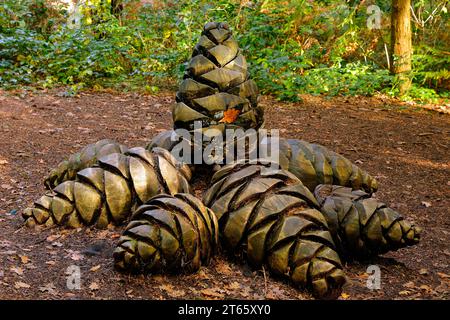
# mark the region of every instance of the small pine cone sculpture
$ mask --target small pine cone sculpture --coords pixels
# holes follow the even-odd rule
[[[362,191],[353,191],[349,188],[340,186],[324,185],[318,185],[314,193],[321,207],[321,211],[325,217],[334,239],[343,255],[349,257],[362,258],[379,254],[417,244],[420,239],[420,228],[407,221],[397,212],[377,200],[369,197],[370,195]]]
[[[259,128],[263,126],[263,108],[257,105],[258,89],[254,81],[249,78],[246,59],[242,54],[236,41],[232,36],[229,26],[224,23],[209,22],[205,25],[201,36],[193,51],[192,57],[188,64],[183,80],[176,95],[176,102],[172,111],[175,130],[179,128],[190,130],[194,130],[194,121],[202,121],[202,127],[215,128],[223,131],[227,128],[233,129],[237,127],[248,128]]]
[[[113,254],[116,268],[120,270],[135,273],[160,273],[164,272],[177,273],[187,273],[197,271],[201,265],[207,265],[216,249],[218,241],[218,226],[216,217],[212,211],[203,205],[201,201],[190,194],[177,194],[173,196],[167,195],[156,196],[140,207],[133,214],[131,220],[123,233]]]
[[[313,192],[316,186],[320,184],[332,184],[342,186],[350,187],[355,190],[362,189],[369,193],[375,192],[378,188],[377,181],[365,171],[360,168],[343,156],[330,150],[325,147],[318,144],[313,144],[302,140],[292,139],[284,139],[280,138],[280,164],[282,168],[288,170],[300,179],[306,187]]]
[[[34,203],[34,207],[25,209],[22,214],[27,226],[43,225],[50,226],[55,224],[75,228],[85,225],[94,225],[100,228],[104,228],[110,223],[120,225],[126,221],[135,207],[145,202],[152,197],[160,193],[173,194],[184,192],[190,192],[189,182],[191,174],[190,169],[184,165],[180,165],[167,150],[157,148],[150,152],[142,148],[131,148],[125,154],[115,153],[98,159],[98,166],[84,169],[78,172],[76,180],[66,181],[54,188],[53,193],[48,193]]]
[[[225,249],[242,256],[252,265],[256,267],[266,264],[272,273],[290,278],[294,284],[311,290],[316,297],[329,298],[336,298],[340,293],[345,277],[339,256],[335,250],[335,246],[323,215],[316,209],[317,203],[312,193],[293,175],[287,171],[269,168],[266,164],[251,164],[238,163],[225,166],[213,175],[212,184],[205,194],[203,203],[211,208],[218,218],[221,241]]]
[[[87,145],[80,151],[72,155],[66,160],[59,163],[57,167],[51,170],[48,176],[44,181],[44,185],[49,189],[53,189],[58,185],[65,181],[71,180],[75,180],[77,172],[83,169],[96,165],[99,158],[114,153],[124,153],[129,149],[125,146],[112,140],[104,139],[95,143]]]

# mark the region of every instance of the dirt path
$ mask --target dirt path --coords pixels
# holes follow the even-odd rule
[[[161,299],[181,298],[196,299],[226,298],[249,299],[309,299],[310,295],[291,287],[286,283],[265,275],[262,271],[252,271],[246,266],[230,262],[223,256],[216,257],[210,266],[193,275],[179,276],[130,277],[113,271],[111,253],[121,229],[101,230],[88,229],[72,230],[52,229],[39,232],[21,228],[20,211],[45,192],[42,181],[48,170],[69,154],[77,151],[83,146],[103,138],[111,138],[130,146],[145,145],[151,137],[171,126],[170,106],[174,93],[162,94],[157,97],[136,95],[83,94],[75,98],[65,98],[55,94],[43,94],[15,96],[0,91],[0,299],[33,299],[128,298]],[[450,284],[450,229],[449,200],[450,180],[449,145],[450,117],[436,112],[409,109],[403,106],[393,106],[389,101],[367,98],[338,98],[330,100],[308,97],[300,104],[284,104],[264,97],[261,102],[267,106],[267,128],[281,128],[281,136],[302,139],[323,144],[355,161],[379,179],[380,191],[375,195],[424,228],[422,240],[418,246],[402,250],[362,263],[347,263],[346,270],[349,280],[341,298],[359,299],[376,298],[386,299],[449,298]],[[366,288],[367,268],[372,263],[381,268],[381,290],[372,291]],[[81,269],[81,290],[67,289],[67,268],[73,264]]]

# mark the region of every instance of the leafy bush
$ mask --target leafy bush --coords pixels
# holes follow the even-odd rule
[[[372,95],[381,91],[395,94],[395,84],[387,69],[384,45],[389,42],[389,27],[385,20],[389,14],[390,0],[376,2],[385,12],[382,30],[367,30],[366,25],[367,14],[357,1],[311,1],[305,0],[225,1],[183,0],[145,5],[136,0],[123,1],[125,8],[121,15],[111,14],[110,1],[88,0],[88,5],[82,8],[83,18],[79,21],[81,28],[75,28],[70,24],[68,8],[54,6],[43,0],[4,0],[0,5],[0,85],[7,88],[22,85],[28,85],[40,88],[67,85],[76,90],[85,87],[115,87],[122,90],[138,90],[157,91],[159,86],[175,87],[181,76],[203,24],[212,20],[229,22],[250,65],[250,71],[263,93],[272,94],[282,100],[298,100],[300,93],[335,95]],[[438,43],[430,44],[430,36],[419,38],[414,57],[414,87],[410,95],[424,97],[448,96],[449,56],[441,47],[446,44]],[[432,27],[441,29],[447,25],[440,20]],[[427,3],[414,10],[425,10]]]

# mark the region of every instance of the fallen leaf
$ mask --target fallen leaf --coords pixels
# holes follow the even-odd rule
[[[219,262],[215,267],[216,271],[224,275],[231,275],[232,273],[232,271],[231,267],[227,264],[223,262]]]
[[[420,285],[419,288],[423,290],[428,292],[432,292],[433,290],[430,286],[426,285]]]
[[[237,282],[236,281],[232,282],[232,283],[225,286],[226,289],[231,290],[236,290],[241,288],[241,285]]]
[[[209,289],[204,289],[200,291],[202,294],[208,296],[218,298],[223,298],[224,296],[224,294],[219,291],[223,291],[224,290],[213,288],[207,288]]]
[[[240,112],[239,110],[235,109],[229,109],[225,111],[224,111],[223,115],[224,115],[222,119],[218,122],[223,123],[233,123],[237,118]]]
[[[428,275],[429,273],[427,269],[423,268],[422,267],[419,271],[419,274],[424,275]]]
[[[1,184],[0,187],[4,189],[8,190],[14,187],[10,186],[12,185],[6,184]]]
[[[399,294],[400,295],[409,295],[410,293],[410,291],[406,290],[402,290],[404,291],[400,291]]]
[[[431,203],[430,202],[422,201],[421,204],[426,207],[426,208],[431,207]]]
[[[160,285],[159,288],[164,291],[170,296],[176,298],[180,297],[185,296],[186,292],[183,290],[176,290],[173,285],[167,284],[162,284],[164,285]]]
[[[203,267],[202,269],[201,269],[197,272],[196,277],[199,280],[204,280],[212,278],[207,274],[207,271],[206,273]]]
[[[346,300],[351,296],[348,294],[343,292],[341,295],[341,298],[345,300]]]
[[[79,253],[81,252],[69,250],[68,251],[70,254],[70,258],[75,261],[83,260],[83,258],[84,258],[82,254]]]
[[[416,287],[414,283],[415,282],[409,281],[411,282],[408,282],[404,284],[403,283],[403,287],[409,288],[411,289]]]
[[[446,274],[447,273],[437,272],[437,275],[440,277],[445,279],[450,278],[450,275]]]
[[[14,272],[19,275],[23,275],[24,272],[22,268],[18,267],[12,267],[9,269],[13,272]]]
[[[49,265],[53,265],[52,266],[56,264],[56,262],[54,261],[46,261],[45,264]]]
[[[100,286],[95,282],[92,282],[89,286],[88,288],[92,291],[97,290],[99,290]]]
[[[90,269],[90,271],[95,272],[99,270],[101,266],[102,265],[97,265],[93,267]]]
[[[284,291],[282,290],[278,287],[274,287],[270,289],[266,295],[267,300],[268,299],[277,300],[281,299],[285,297]]]
[[[49,242],[53,242],[61,237],[61,235],[59,234],[54,234],[56,235],[51,235],[46,238],[46,241]]]
[[[134,298],[134,295],[132,295],[133,290],[130,290],[126,291],[126,293],[127,297],[132,298]]]
[[[14,287],[17,289],[27,289],[31,287],[29,284],[19,281],[20,282],[15,282]]]
[[[0,165],[8,164],[8,161],[3,159],[0,160]]]
[[[24,255],[19,255],[20,258],[22,263],[25,264],[29,263],[30,260],[28,256]]]
[[[38,287],[39,291],[44,292],[46,292],[52,295],[56,295],[57,293],[55,289],[56,289],[55,285],[53,283],[49,283],[44,286]]]

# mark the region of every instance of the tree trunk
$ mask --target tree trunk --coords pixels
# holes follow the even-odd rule
[[[401,95],[405,94],[409,89],[411,85],[411,64],[412,50],[411,27],[411,15],[410,10],[411,0],[392,0],[391,31],[391,50],[392,56],[391,73],[396,75],[399,84],[400,94]]]

